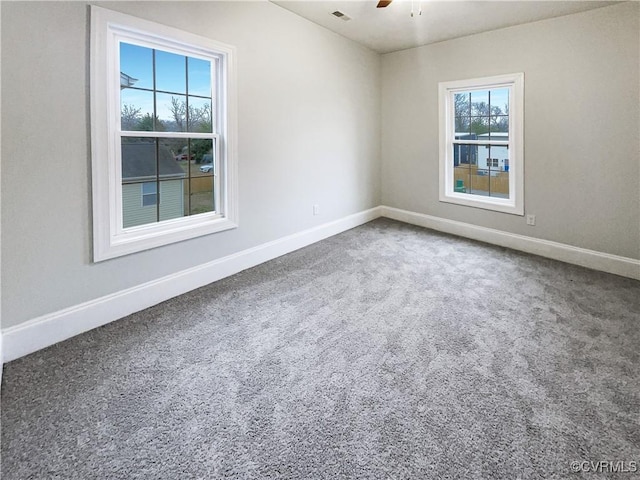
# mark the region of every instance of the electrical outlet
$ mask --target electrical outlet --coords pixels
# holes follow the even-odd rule
[[[313,204],[313,215],[316,216],[320,214],[320,209],[319,205],[315,204],[314,206]]]
[[[534,226],[535,226],[536,218],[536,216],[532,214],[528,214],[526,217],[526,221],[527,225]]]

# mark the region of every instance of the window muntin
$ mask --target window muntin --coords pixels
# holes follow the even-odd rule
[[[439,85],[440,99],[440,201],[495,210],[519,215],[523,215],[523,176],[522,133],[523,74],[515,74],[487,78],[450,82],[443,82]]]
[[[236,109],[234,48],[182,31],[97,7],[92,7],[91,89],[92,93],[92,164],[94,211],[94,260],[98,261],[197,236],[237,227]],[[155,199],[150,193],[141,195],[142,184],[156,183]]]

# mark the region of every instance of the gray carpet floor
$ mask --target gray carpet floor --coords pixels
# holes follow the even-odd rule
[[[640,461],[640,282],[382,219],[367,224],[5,365],[2,389],[2,479],[509,479],[638,478],[633,473],[572,473],[571,461]]]

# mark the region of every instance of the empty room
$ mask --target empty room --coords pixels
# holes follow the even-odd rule
[[[1,477],[6,480],[77,479],[505,479],[637,478],[640,465],[640,1],[488,1],[448,0],[237,1],[1,1],[0,338]]]

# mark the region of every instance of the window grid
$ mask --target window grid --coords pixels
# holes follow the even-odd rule
[[[440,201],[519,215],[523,215],[523,146],[522,142],[524,74],[518,73],[476,79],[439,82],[440,142]]]
[[[213,128],[214,124],[213,95],[214,78],[210,78],[211,96],[197,95],[191,95],[189,89],[189,56],[184,54],[185,92],[185,118],[184,131],[172,132],[163,132],[169,135],[160,137],[151,137],[155,144],[155,153],[156,213],[156,222],[161,222],[160,198],[161,194],[160,183],[160,138],[179,138],[186,134],[190,136],[201,132],[190,132],[191,123],[189,103],[190,97],[203,99],[211,101],[211,133],[199,135],[206,139],[211,139],[213,148]],[[160,133],[158,124],[159,120],[157,101],[157,94],[162,93],[170,95],[184,95],[175,91],[157,89],[157,62],[156,57],[157,49],[151,47],[152,57],[152,88],[129,86],[125,87],[132,90],[149,92],[153,94],[153,132],[145,132],[144,136]],[[183,216],[191,216],[193,211],[192,198],[192,181],[191,162],[193,149],[192,148],[192,138],[186,138],[187,161],[186,176],[183,180],[183,186],[186,190],[185,197],[187,201]],[[215,168],[210,175],[204,174],[199,176],[199,178],[211,177],[213,185],[212,196],[212,211],[217,211],[216,198]],[[121,130],[121,137],[138,136],[143,132],[135,130]],[[215,163],[218,158],[214,158]]]
[[[491,102],[497,89],[483,88],[476,90],[480,97],[479,101],[474,102],[474,91],[454,92],[454,101],[453,130],[456,134],[451,143],[455,146],[466,145],[468,152],[468,162],[461,162],[460,153],[458,153],[458,162],[468,164],[467,173],[469,189],[457,187],[458,192],[473,195],[485,195],[481,192],[486,192],[486,196],[502,196],[497,190],[492,191],[492,187],[496,188],[493,172],[499,172],[498,159],[493,159],[491,153],[492,147],[509,146],[509,140],[497,140],[493,133],[506,133],[508,139],[508,103],[505,107],[505,111],[500,107]],[[466,104],[465,111],[456,110],[455,97],[462,98]],[[507,119],[507,133],[497,124],[497,118]],[[480,145],[485,147],[487,156],[483,158],[479,156],[477,150]],[[482,186],[479,176],[486,177],[486,191]],[[482,97],[486,90],[486,110],[482,107]],[[472,165],[476,168],[476,181],[474,185]],[[460,131],[456,130],[457,125],[469,126]],[[478,139],[481,135],[488,135],[488,140]],[[495,126],[491,118],[496,118]],[[457,138],[463,135],[470,138]],[[497,88],[505,91],[504,86]],[[480,164],[480,160],[484,161],[484,165]]]

